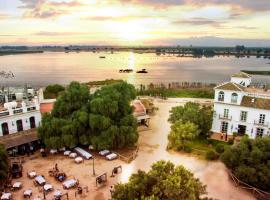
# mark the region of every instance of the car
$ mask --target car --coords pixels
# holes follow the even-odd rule
[[[99,152],[99,155],[104,156],[108,155],[109,153],[110,155],[110,151],[108,150],[103,150]]]
[[[106,159],[109,160],[113,160],[117,158],[119,156],[115,153],[111,153],[111,154],[106,155]]]

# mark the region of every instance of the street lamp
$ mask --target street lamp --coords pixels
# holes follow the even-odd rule
[[[93,163],[92,162],[93,168],[93,176],[95,176],[95,174],[94,161],[95,160],[94,156],[92,157]]]

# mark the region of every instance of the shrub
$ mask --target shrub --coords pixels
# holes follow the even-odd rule
[[[209,160],[217,160],[219,157],[218,152],[217,154],[214,150],[211,150],[207,151],[207,152],[205,156],[206,159]]]
[[[186,144],[183,146],[183,150],[188,153],[191,153],[192,152],[192,148],[190,144]]]
[[[233,145],[234,143],[234,139],[230,138],[228,141],[228,143],[229,145]]]
[[[225,148],[223,144],[217,144],[215,147],[216,152],[221,154],[222,153],[224,152]]]

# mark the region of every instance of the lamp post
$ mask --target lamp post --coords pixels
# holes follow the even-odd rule
[[[93,161],[93,164],[92,162],[93,168],[93,176],[95,176],[95,172],[94,161],[95,159],[93,155],[93,159],[92,157]]]

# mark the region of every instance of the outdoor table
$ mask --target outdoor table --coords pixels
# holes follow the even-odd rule
[[[45,179],[41,176],[37,176],[35,179],[36,182],[40,185],[44,185],[46,183]]]
[[[57,150],[55,149],[51,149],[50,152],[52,154],[56,154],[57,152]]]
[[[25,190],[23,194],[25,198],[26,197],[30,197],[32,194],[32,189],[27,189],[29,190]]]
[[[65,157],[66,156],[69,156],[71,152],[71,151],[68,150],[64,152]]]
[[[3,193],[1,197],[1,200],[10,200],[12,195],[10,194],[12,193]]]
[[[56,190],[54,193],[54,197],[58,197],[58,198],[62,196],[62,191],[60,190]]]
[[[72,179],[68,180],[63,183],[63,187],[66,189],[68,189],[75,186],[77,184],[77,180],[75,179]]]
[[[22,183],[20,182],[15,182],[12,187],[15,189],[18,189],[22,187]]]
[[[49,191],[53,189],[53,186],[50,184],[45,184],[44,186],[44,190],[47,191]]]
[[[81,163],[83,160],[83,158],[81,157],[76,157],[75,160],[76,163]]]
[[[68,156],[71,158],[75,158],[77,155],[77,153],[72,153]]]
[[[37,176],[35,175],[37,175],[35,171],[30,171],[32,172],[28,172],[28,176],[29,178],[33,178]]]

